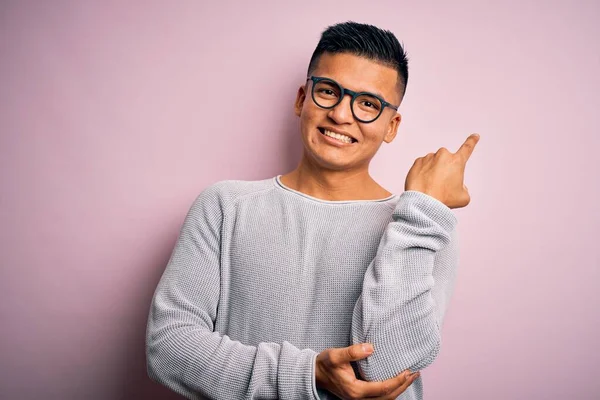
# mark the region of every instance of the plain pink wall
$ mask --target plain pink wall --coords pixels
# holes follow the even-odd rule
[[[301,150],[292,103],[322,29],[331,24],[348,20],[372,23],[393,31],[405,45],[411,59],[408,91],[400,110],[404,117],[396,141],[382,147],[372,166],[372,174],[391,191],[401,193],[407,171],[415,158],[444,146],[456,150],[469,133],[478,132],[483,136],[467,167],[466,180],[473,202],[460,211],[461,261],[458,286],[444,327],[444,345],[438,361],[424,372],[427,399],[600,399],[599,239],[600,224],[599,151],[600,35],[598,2],[364,1],[322,2],[239,2],[2,1],[0,12],[0,399],[176,399],[145,376],[144,333],[150,298],[167,261],[184,216],[196,195],[209,184],[222,179],[264,179],[294,168]]]

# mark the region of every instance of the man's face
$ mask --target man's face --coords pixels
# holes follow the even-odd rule
[[[390,143],[395,137],[402,116],[393,109],[386,106],[378,119],[370,123],[364,123],[355,119],[350,108],[351,96],[346,94],[338,105],[331,109],[325,109],[316,105],[311,96],[312,81],[308,81],[307,85],[299,88],[295,105],[295,112],[301,119],[301,133],[306,155],[324,169],[343,170],[368,167],[370,161],[378,150],[382,142]],[[398,75],[396,70],[365,58],[345,53],[335,54],[323,53],[316,68],[311,75],[333,79],[343,87],[358,92],[370,92],[378,95],[390,103],[397,106],[400,102],[400,95],[397,90]],[[357,141],[351,143],[345,143],[323,135],[325,129],[349,135]]]

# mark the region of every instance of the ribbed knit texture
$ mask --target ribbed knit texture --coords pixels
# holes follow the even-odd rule
[[[165,271],[154,293],[147,328],[147,364],[150,377],[190,399],[333,399],[337,397],[315,386],[314,368],[316,355],[324,349],[365,342],[374,343],[375,353],[356,364],[365,380],[385,380],[407,369],[420,370],[431,364],[439,353],[442,320],[453,290],[458,262],[457,220],[451,209],[433,197],[412,190],[380,200],[328,201],[315,198],[284,186],[277,177],[254,181],[220,181],[204,189],[191,206]],[[398,399],[423,399],[423,384],[421,376]]]

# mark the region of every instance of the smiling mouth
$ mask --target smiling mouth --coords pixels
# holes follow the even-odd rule
[[[358,141],[357,140],[345,135],[340,134],[327,130],[323,128],[319,127],[318,129],[320,133],[324,135],[335,139],[340,141],[344,143],[349,143],[347,144],[355,143]]]

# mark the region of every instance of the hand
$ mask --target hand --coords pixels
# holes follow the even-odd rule
[[[370,344],[357,344],[343,348],[331,348],[319,353],[316,359],[315,373],[316,385],[321,388],[325,389],[344,400],[365,399],[371,399],[390,400],[395,399],[408,388],[408,386],[421,374],[417,371],[410,376],[410,371],[406,370],[395,377],[382,382],[369,382],[357,379],[350,362],[366,358],[374,351]]]
[[[467,206],[470,202],[470,196],[468,192],[468,188],[464,185],[464,172],[466,164],[480,138],[479,134],[473,134],[469,136],[456,153],[452,153],[445,148],[441,148],[435,153],[430,153],[423,157],[417,158],[415,162],[408,173],[405,184],[405,190],[413,190],[425,193],[439,200],[450,208],[458,208]]]

